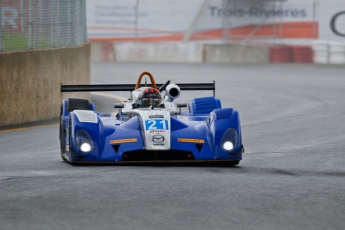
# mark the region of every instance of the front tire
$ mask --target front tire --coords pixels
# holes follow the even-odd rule
[[[240,163],[240,160],[235,160],[237,161],[231,161],[226,164],[231,167],[236,166]]]
[[[70,153],[66,153],[66,127],[64,127],[64,114],[69,113],[75,110],[92,110],[92,107],[90,101],[86,99],[70,98],[68,98],[66,102],[61,105],[66,107],[64,108],[61,107],[60,130],[60,136],[59,134],[60,140],[60,146],[61,156],[64,161],[67,162],[67,161],[63,156],[63,154],[68,154]],[[69,131],[70,129],[71,121],[69,121]]]
[[[61,154],[65,153],[66,149],[65,141],[66,137],[66,134],[64,129],[63,128],[62,121],[61,119],[60,126],[60,146]]]

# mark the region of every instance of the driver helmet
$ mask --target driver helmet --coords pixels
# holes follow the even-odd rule
[[[141,90],[141,91],[138,102],[142,105],[140,106],[148,106],[148,107],[152,105],[155,106],[159,105],[161,102],[161,97],[160,92],[156,89],[152,87],[143,87]]]

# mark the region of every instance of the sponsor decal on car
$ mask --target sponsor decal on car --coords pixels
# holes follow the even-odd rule
[[[126,139],[122,139],[114,140],[110,140],[110,144],[115,144],[124,143],[133,142],[137,142],[137,138],[130,138]]]
[[[163,130],[149,130],[149,133],[164,133],[167,131]]]
[[[197,143],[202,143],[203,145],[204,141],[203,139],[197,139],[183,138],[178,138],[178,142],[182,142]]]
[[[149,118],[164,118],[164,115],[149,115]]]
[[[152,141],[156,143],[160,143],[164,142],[165,139],[164,136],[157,134],[159,135],[156,135],[152,136]]]

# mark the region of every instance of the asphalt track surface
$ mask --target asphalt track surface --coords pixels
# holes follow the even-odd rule
[[[0,132],[0,229],[105,229],[261,229],[266,230],[295,229],[312,230],[345,229],[345,67],[305,65],[237,65],[215,64],[154,64],[132,63],[92,63],[92,83],[135,83],[141,71],[151,71],[159,84],[169,80],[176,83],[216,81],[216,96],[222,99],[222,107],[234,107],[240,112],[245,150],[244,157],[238,167],[186,166],[72,166],[62,162],[59,151],[58,128],[54,121],[17,127],[3,127]],[[98,110],[113,112],[112,103],[117,99],[112,96],[92,95]],[[180,101],[187,101],[195,96],[211,95],[211,92],[182,92]],[[128,93],[119,96],[127,97]],[[37,125],[43,126],[30,128]]]

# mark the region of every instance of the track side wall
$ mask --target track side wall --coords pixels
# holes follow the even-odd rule
[[[0,126],[5,126],[45,120],[51,119],[59,117],[61,101],[60,84],[90,84],[90,44],[86,43],[79,46],[70,48],[64,48],[37,50],[17,52],[0,52]]]

